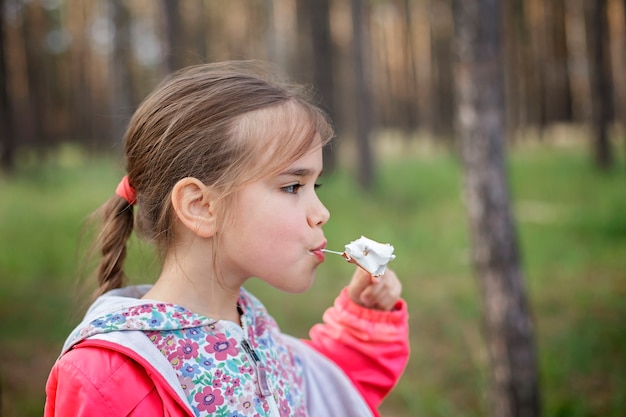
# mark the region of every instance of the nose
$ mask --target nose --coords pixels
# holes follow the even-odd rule
[[[320,227],[327,223],[330,217],[330,212],[321,201],[317,195],[315,195],[314,199],[308,218],[309,225],[312,227]]]

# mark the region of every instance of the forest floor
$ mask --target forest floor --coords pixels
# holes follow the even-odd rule
[[[610,173],[597,172],[584,144],[547,140],[541,143],[519,144],[510,150],[509,165],[512,205],[517,223],[526,289],[536,328],[544,416],[617,417],[626,409],[626,319],[626,165],[621,151],[616,168]],[[395,244],[397,259],[390,265],[402,279],[411,317],[411,360],[401,381],[382,406],[383,415],[390,417],[429,416],[485,416],[488,366],[480,322],[480,298],[469,258],[469,241],[462,190],[462,170],[455,155],[428,145],[393,152],[404,145],[390,146],[380,151],[375,190],[365,194],[354,182],[349,156],[342,169],[324,176],[319,194],[333,215],[325,230],[331,250],[361,235]],[[78,240],[86,216],[110,196],[121,175],[116,161],[108,157],[91,158],[70,146],[46,164],[24,163],[14,178],[0,177],[4,198],[0,199],[0,415],[4,417],[28,417],[42,415],[45,380],[66,336],[80,317],[83,302],[76,302],[77,275],[82,271],[77,266],[85,250],[86,240]],[[286,332],[302,338],[348,280],[353,266],[330,256],[319,269],[314,287],[305,294],[288,297],[254,280],[247,285],[265,304]],[[127,271],[133,282],[150,282],[156,274],[152,249],[133,238]]]

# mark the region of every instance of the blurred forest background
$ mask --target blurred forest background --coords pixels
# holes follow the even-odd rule
[[[470,263],[458,147],[454,59],[458,45],[452,0],[0,0],[0,317],[0,416],[41,415],[45,379],[67,333],[76,321],[73,292],[77,238],[84,218],[110,195],[121,174],[119,158],[122,132],[137,103],[168,73],[186,65],[230,59],[269,60],[294,80],[314,86],[324,107],[333,117],[337,132],[334,146],[326,152],[327,183],[319,193],[334,215],[325,232],[333,250],[361,234],[396,245],[398,257],[393,266],[404,281],[411,312],[412,358],[404,378],[382,407],[385,416],[486,416],[487,356],[482,340],[479,296]],[[501,21],[504,85],[505,136],[514,210],[518,223],[531,310],[536,321],[543,411],[548,416],[623,416],[626,412],[626,207],[626,0],[501,0],[501,16],[483,16]],[[312,292],[290,301],[264,287],[251,284],[285,330],[302,337],[343,284],[330,277],[350,273],[341,262],[328,259]],[[135,266],[137,275],[146,275],[145,267]],[[149,251],[136,242],[138,253]]]
[[[318,0],[233,0],[228,2],[193,0],[184,1],[2,0],[0,82],[2,165],[10,170],[20,149],[34,148],[43,153],[67,141],[103,150],[119,146],[119,138],[134,107],[164,75],[180,67],[210,61],[257,58],[273,62],[297,81],[311,83],[318,89],[340,132],[339,139],[368,135],[387,129],[404,133],[409,141],[416,132],[425,132],[436,142],[452,145],[454,125],[453,22],[451,0]],[[624,0],[512,0],[502,2],[508,138],[513,141],[531,130],[540,137],[552,126],[563,123],[592,124],[605,129],[623,125],[626,118],[626,45]],[[602,165],[611,165],[612,151],[606,142],[599,142],[598,156]]]

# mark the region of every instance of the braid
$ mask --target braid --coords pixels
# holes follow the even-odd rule
[[[125,275],[123,271],[123,264],[127,254],[127,250],[126,243],[133,230],[133,206],[115,194],[103,207],[103,223],[101,232],[98,241],[102,257],[97,274],[99,286],[97,292],[98,296],[110,290],[122,287],[125,281]]]

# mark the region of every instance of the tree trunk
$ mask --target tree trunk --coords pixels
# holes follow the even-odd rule
[[[330,15],[329,0],[307,0],[306,2],[310,13],[311,24],[309,26],[311,30],[311,35],[313,59],[313,82],[321,97],[321,107],[328,113],[332,120],[336,119],[335,103],[333,71],[334,56],[330,28]],[[324,166],[326,171],[331,172],[335,169],[336,162],[335,154],[333,148],[329,146],[324,148]]]
[[[92,66],[90,46],[90,40],[84,36],[89,16],[93,13],[93,3],[86,0],[80,0],[73,3],[72,7],[68,8],[67,26],[72,40],[72,51],[69,55],[69,79],[70,101],[69,108],[71,113],[69,129],[63,135],[75,137],[79,142],[87,147],[94,145],[97,139],[97,129],[94,121],[93,86],[89,79]]]
[[[364,189],[369,190],[373,186],[374,174],[373,159],[370,141],[370,136],[372,128],[372,112],[370,87],[365,73],[366,67],[365,60],[363,56],[366,50],[365,45],[365,36],[363,32],[364,25],[363,18],[363,0],[351,0],[351,7],[353,30],[352,52],[355,89],[356,109],[356,137],[357,141],[359,166],[358,171],[358,179],[360,184]]]
[[[547,81],[546,83],[549,87],[546,93],[546,117],[549,122],[572,122],[572,102],[569,78],[568,58],[569,56],[567,47],[566,36],[565,5],[563,0],[550,0],[546,6],[549,10],[548,21],[548,28],[550,32],[550,49],[547,72]]]
[[[198,55],[202,62],[207,62],[210,55],[209,50],[209,44],[207,37],[208,32],[206,28],[209,20],[205,8],[204,0],[197,0],[194,7],[194,18],[193,23],[194,31],[193,44]]]
[[[7,173],[12,173],[15,167],[15,143],[12,105],[8,89],[7,69],[5,58],[4,15],[4,0],[0,0],[0,168]]]
[[[451,50],[453,31],[453,25],[449,0],[430,0],[431,33],[431,51],[433,58],[433,81],[435,94],[433,98],[435,110],[433,114],[433,130],[436,135],[450,141],[453,135],[454,103],[452,65],[452,54]]]
[[[622,101],[622,108],[621,112],[622,128],[626,130],[626,86],[624,86],[624,90],[622,92],[622,97],[624,98]],[[626,0],[623,0],[622,8],[622,12],[624,19],[623,26],[626,32]],[[624,144],[623,149],[624,153],[624,157],[626,157],[626,133],[623,136],[623,142]],[[626,42],[623,43],[624,53],[623,57],[626,57]],[[626,64],[626,59],[622,61]]]
[[[330,117],[333,122],[338,138],[339,134],[339,117],[336,106],[335,82],[334,75],[336,67],[330,25],[330,5],[329,0],[296,0],[296,17],[298,32],[294,71],[302,78],[313,84],[319,96],[319,105]],[[334,150],[335,140],[332,145],[324,148],[324,171],[332,172],[336,166],[336,156]]]
[[[310,28],[312,24],[310,14],[311,2],[315,0],[296,0],[296,17],[297,33],[295,54],[293,66],[293,71],[298,75],[298,79],[303,79],[311,82],[313,78],[312,72],[313,58],[312,34],[315,28]]]
[[[112,82],[112,112],[113,118],[112,131],[113,135],[112,142],[118,145],[128,122],[134,109],[134,99],[132,78],[130,44],[130,30],[131,16],[123,0],[112,0],[110,4],[115,30],[114,47],[111,72]]]
[[[48,110],[46,97],[47,83],[46,72],[48,63],[43,53],[41,40],[47,31],[44,13],[40,4],[32,3],[24,7],[21,31],[24,43],[24,52],[26,59],[26,74],[28,85],[28,101],[29,111],[23,120],[28,124],[29,134],[32,143],[39,152],[39,156],[43,157],[52,146],[52,141],[47,128]]]
[[[165,26],[165,34],[166,38],[165,43],[165,58],[166,72],[171,73],[178,69],[182,66],[182,58],[179,52],[185,49],[181,47],[182,27],[178,0],[162,0],[162,8],[164,16]]]
[[[481,286],[483,309],[483,316],[490,362],[490,415],[496,417],[525,417],[538,416],[540,412],[537,367],[532,324],[526,299],[518,251],[516,233],[509,203],[504,158],[504,133],[503,64],[501,47],[500,0],[454,0],[454,13],[456,29],[456,55],[457,118],[462,156],[465,170],[465,190],[472,241],[473,263]]]
[[[547,124],[546,109],[546,78],[545,74],[546,64],[546,41],[547,43],[545,15],[544,13],[545,7],[545,0],[522,0],[521,4],[523,8],[526,19],[528,37],[526,46],[525,63],[524,71],[528,73],[527,77],[528,83],[527,106],[528,124],[537,128],[542,138]]]
[[[407,87],[408,91],[406,97],[405,103],[402,103],[405,111],[405,116],[403,122],[403,126],[407,133],[412,133],[418,126],[418,121],[420,118],[419,109],[417,103],[417,82],[418,74],[414,51],[415,50],[413,42],[414,36],[413,30],[414,26],[412,15],[411,0],[405,0],[401,3],[405,18],[405,38],[404,53],[406,56],[407,70]]]
[[[524,35],[524,18],[520,4],[520,0],[514,0],[503,3],[503,20],[509,29],[503,32],[504,58],[505,67],[504,76],[506,111],[506,136],[514,140],[516,131],[521,127],[523,118],[522,114],[524,98],[525,85],[524,72],[520,67],[523,61],[521,57],[522,53],[521,43],[520,41]]]
[[[610,66],[610,61],[607,8],[606,0],[585,1],[586,27],[589,62],[589,73],[591,89],[592,117],[594,136],[594,156],[597,167],[603,170],[609,170],[613,165],[614,161],[608,133],[608,126],[611,121],[613,112],[612,99],[612,78]]]

